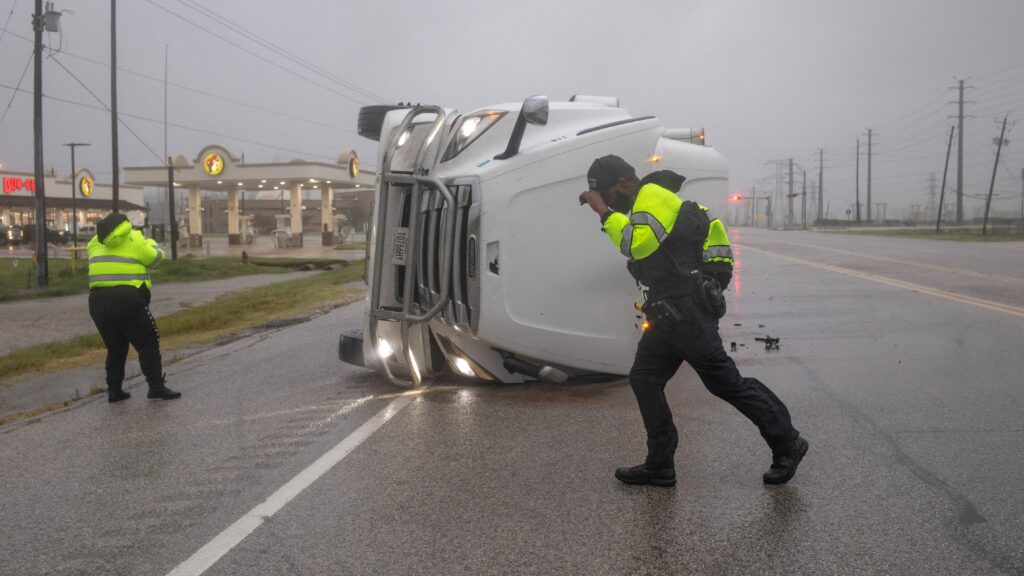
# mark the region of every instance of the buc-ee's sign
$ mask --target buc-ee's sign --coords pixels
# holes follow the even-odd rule
[[[34,194],[35,190],[35,182],[34,178],[25,178],[25,179],[10,177],[3,177],[3,194],[11,194],[22,190],[26,190]]]

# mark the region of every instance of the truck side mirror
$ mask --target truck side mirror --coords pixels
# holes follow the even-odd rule
[[[515,125],[505,152],[494,157],[497,161],[513,157],[518,153],[527,123],[541,125],[546,125],[548,119],[549,105],[548,97],[542,95],[535,95],[525,99]]]
[[[523,104],[521,114],[527,123],[539,125],[546,125],[548,120],[549,104],[548,97],[541,95],[533,96],[526,99]]]

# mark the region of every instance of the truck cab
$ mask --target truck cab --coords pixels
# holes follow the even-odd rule
[[[368,238],[367,280],[369,288],[362,334],[342,334],[341,359],[380,370],[396,383],[417,386],[446,367],[466,377],[508,383],[627,374],[641,333],[641,318],[632,304],[642,298],[641,289],[626,272],[624,258],[607,239],[591,209],[579,205],[578,196],[587,186],[586,173],[594,158],[617,153],[635,167],[640,177],[651,171],[671,169],[687,177],[679,195],[702,203],[726,197],[728,173],[723,156],[703,143],[703,130],[667,129],[655,116],[633,116],[613,98],[578,96],[562,103],[535,95],[522,102],[495,105],[465,113],[436,106],[367,107],[361,111],[360,133],[380,142],[374,206]]]

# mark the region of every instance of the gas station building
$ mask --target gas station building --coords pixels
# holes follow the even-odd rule
[[[257,198],[266,199],[277,194],[283,199],[287,196],[287,209],[278,214],[274,234],[286,237],[288,246],[301,246],[303,229],[303,196],[319,196],[320,221],[318,228],[324,245],[334,245],[338,222],[345,216],[335,214],[335,190],[352,190],[346,193],[368,203],[372,195],[375,174],[360,171],[358,158],[354,150],[342,152],[336,163],[296,160],[280,163],[246,163],[223,146],[209,145],[200,150],[190,163],[182,154],[173,159],[173,187],[188,189],[186,217],[181,235],[192,246],[202,246],[204,225],[203,193],[213,193],[226,195],[227,231],[229,244],[251,243],[252,215],[241,213],[239,199],[243,193],[256,193]],[[167,188],[170,175],[167,166],[124,167],[124,181],[131,186]]]
[[[74,179],[60,179],[53,173],[44,175],[46,215],[46,224],[59,230],[71,231],[73,214],[77,214],[79,226],[96,222],[112,211],[113,198],[111,185],[96,183],[92,173],[88,168],[77,169]],[[0,196],[0,225],[25,227],[35,224],[35,195],[36,185],[34,174],[0,169],[0,181],[3,187]],[[146,211],[142,186],[123,186],[119,187],[120,211],[128,216],[137,225],[144,224]]]

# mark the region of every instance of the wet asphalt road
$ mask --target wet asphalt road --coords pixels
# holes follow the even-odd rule
[[[743,372],[764,380],[786,403],[812,448],[794,481],[784,487],[764,487],[759,479],[770,458],[752,424],[706,392],[688,367],[667,388],[680,430],[679,485],[673,489],[623,486],[612,478],[613,468],[642,459],[642,426],[627,383],[495,386],[448,379],[398,402],[399,412],[218,559],[204,574],[1024,574],[1024,245],[967,244],[737,229],[732,233],[740,259],[721,333]],[[118,406],[94,399],[31,424],[0,430],[0,574],[167,574],[386,408],[403,392],[374,374],[336,361],[336,338],[341,327],[358,325],[361,311],[356,305],[299,325],[241,340],[172,365],[169,384],[185,393],[179,402],[146,402],[143,387]],[[755,336],[781,337],[781,350],[766,352]]]

